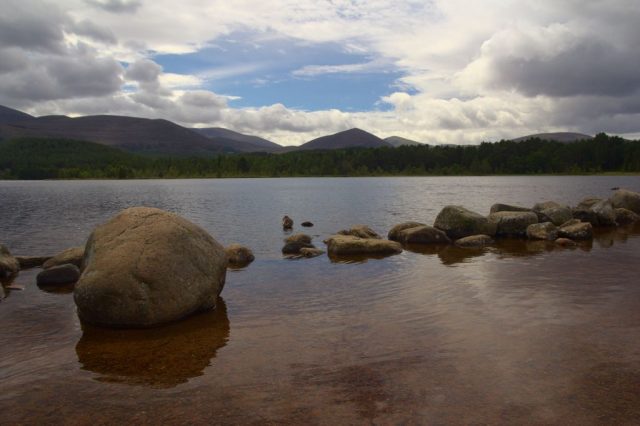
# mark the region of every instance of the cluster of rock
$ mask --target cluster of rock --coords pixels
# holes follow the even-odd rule
[[[306,234],[299,233],[290,236],[284,239],[285,244],[282,249],[282,254],[289,258],[312,258],[324,254],[324,251],[315,247],[312,243],[312,237]]]

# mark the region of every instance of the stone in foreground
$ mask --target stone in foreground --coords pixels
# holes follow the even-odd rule
[[[381,239],[381,236],[374,231],[369,227],[365,225],[356,225],[351,228],[347,230],[342,230],[337,233],[340,235],[347,235],[354,236],[359,238],[368,239]]]
[[[616,215],[616,222],[620,225],[626,225],[634,223],[640,221],[640,216],[632,211],[624,208],[618,208],[614,210]]]
[[[412,221],[408,221],[396,225],[391,228],[388,233],[388,239],[394,241],[399,241],[399,233],[407,229],[413,228],[426,225],[426,224],[418,222]]]
[[[632,211],[637,214],[640,214],[640,193],[631,191],[624,189],[618,189],[613,195],[610,200],[614,208],[624,208]]]
[[[5,246],[0,244],[0,279],[5,279],[10,277],[14,275],[19,272],[20,268],[18,261],[14,258],[10,252]]]
[[[63,264],[61,265],[57,265],[42,271],[38,274],[36,280],[38,286],[52,286],[70,284],[77,282],[80,277],[80,270],[75,264]]]
[[[255,260],[255,257],[252,252],[248,247],[243,246],[239,244],[230,244],[225,250],[228,260],[230,266],[236,266],[241,267],[247,265]]]
[[[399,232],[396,241],[407,244],[450,244],[451,242],[450,238],[443,231],[428,225],[422,225],[405,229]]]
[[[489,221],[496,224],[496,235],[501,236],[519,237],[527,235],[526,234],[528,226],[538,222],[538,216],[534,213],[530,211],[529,212],[501,211],[489,215]]]
[[[361,255],[379,255],[396,254],[402,252],[402,247],[400,243],[388,240],[369,238],[361,238],[351,235],[334,235],[324,241],[328,247],[328,254],[338,256]]]
[[[42,264],[43,269],[47,269],[56,266],[67,264],[72,264],[80,268],[82,267],[82,262],[84,255],[85,247],[74,247],[65,250],[58,254],[57,254]]]
[[[490,236],[486,235],[474,235],[472,236],[466,237],[459,239],[455,241],[455,245],[459,247],[466,248],[480,248],[489,245],[493,244],[495,241]]]
[[[591,224],[582,222],[580,223],[570,224],[562,226],[558,229],[558,236],[561,238],[567,238],[573,240],[587,240],[593,238],[593,228]]]
[[[471,211],[461,206],[455,206],[451,205],[443,208],[435,220],[434,227],[444,231],[450,239],[455,240],[469,236],[482,234],[494,236],[496,232],[496,227],[495,223],[491,223],[487,218],[477,213]]]
[[[74,298],[80,318],[84,321],[102,326],[123,327],[148,327],[180,319],[196,312],[213,308],[225,282],[227,259],[224,249],[213,237],[200,227],[177,215],[156,208],[136,207],[124,210],[104,224],[96,228],[87,242],[84,261],[85,269],[75,287]]]
[[[544,240],[553,241],[557,239],[558,233],[558,229],[553,223],[549,222],[545,222],[543,223],[539,223],[528,225],[526,233],[528,238],[534,240]]]

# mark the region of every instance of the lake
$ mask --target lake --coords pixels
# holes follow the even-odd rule
[[[608,197],[612,186],[640,190],[640,177],[632,176],[511,177],[343,178],[287,179],[0,182],[0,241],[16,255],[48,255],[85,242],[92,228],[128,206],[145,205],[171,210],[202,226],[224,245],[236,242],[252,247],[257,260],[245,269],[229,271],[218,309],[151,330],[106,330],[80,324],[70,288],[48,293],[35,285],[37,270],[25,271],[14,281],[25,290],[12,290],[0,304],[0,424],[215,423],[238,424],[633,424],[640,420],[640,227],[597,232],[594,240],[571,250],[520,240],[506,240],[481,252],[450,248],[413,250],[382,259],[332,261],[326,256],[310,259],[283,259],[281,217],[287,213],[297,223],[294,230],[309,233],[320,248],[324,237],[355,224],[367,224],[383,235],[396,223],[413,220],[431,223],[446,204],[460,204],[486,215],[493,202],[527,205],[550,199],[574,205],[586,196]],[[313,221],[314,228],[299,228],[300,221]]]

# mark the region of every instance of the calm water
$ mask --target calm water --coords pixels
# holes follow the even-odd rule
[[[574,250],[556,250],[543,244],[512,240],[481,252],[451,249],[408,251],[385,259],[356,262],[332,262],[325,256],[307,260],[284,260],[279,252],[282,245],[281,217],[286,213],[298,223],[309,219],[317,226],[307,229],[319,247],[324,236],[354,224],[365,223],[384,234],[394,224],[410,219],[431,223],[445,204],[461,204],[485,214],[494,201],[527,205],[550,199],[574,204],[585,196],[607,196],[615,185],[640,191],[640,177],[469,177],[461,178],[416,178],[34,182],[0,182],[0,240],[16,254],[41,255],[83,244],[91,229],[125,207],[137,205],[155,206],[179,213],[211,232],[223,244],[238,242],[252,247],[258,259],[246,269],[229,272],[218,310],[153,330],[110,331],[80,325],[69,290],[50,293],[35,286],[36,271],[23,272],[15,282],[25,289],[11,291],[0,307],[0,423],[60,423],[75,424],[138,423],[449,424],[638,424],[640,415],[640,228],[599,233],[593,241]]]

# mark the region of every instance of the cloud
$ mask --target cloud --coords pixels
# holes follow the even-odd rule
[[[127,14],[134,13],[142,6],[142,2],[139,0],[87,0],[87,3],[105,11],[118,14]]]
[[[350,64],[330,65],[306,65],[301,68],[297,69],[292,72],[293,76],[306,77],[310,77],[325,74],[347,74],[356,73],[379,72],[385,72],[389,69],[390,65],[388,62],[380,60],[375,60],[370,62]]]

